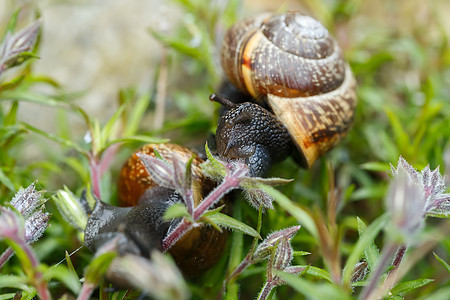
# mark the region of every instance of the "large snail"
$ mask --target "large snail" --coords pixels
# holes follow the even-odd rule
[[[85,232],[85,243],[93,252],[106,242],[117,236],[121,238],[119,246],[119,252],[148,256],[151,250],[155,248],[161,250],[161,242],[168,232],[178,221],[164,222],[162,217],[169,206],[183,200],[174,190],[160,187],[152,180],[136,153],[141,153],[155,156],[154,149],[170,162],[173,153],[177,154],[182,161],[187,162],[194,153],[186,148],[175,144],[147,144],[130,156],[122,168],[119,178],[119,205],[127,207],[117,207],[98,202],[94,211],[90,217]],[[219,260],[226,244],[227,231],[220,232],[210,226],[204,225],[193,229],[185,234],[169,251],[176,263],[186,276],[196,276],[212,266]],[[194,192],[194,199],[197,205],[215,186],[214,182],[204,176],[200,171],[200,164],[204,161],[195,155],[192,165],[192,188]]]
[[[263,15],[238,22],[227,31],[224,39],[221,54],[221,65],[228,79],[240,90],[268,103],[268,110],[255,103],[236,104],[214,95],[211,98],[227,106],[230,110],[222,116],[219,122],[216,134],[217,149],[220,155],[232,159],[245,159],[253,176],[265,175],[272,163],[283,159],[289,155],[293,149],[298,148],[300,164],[305,167],[310,167],[316,159],[336,145],[347,132],[352,122],[357,101],[356,94],[356,83],[348,64],[344,61],[342,51],[323,25],[311,17],[292,12],[281,15]]]
[[[336,42],[322,25],[313,18],[295,12],[277,16],[264,15],[238,22],[227,31],[223,44],[221,63],[227,77],[237,88],[259,100],[267,100],[267,109],[258,104],[248,102],[237,104],[217,96],[211,97],[229,108],[219,121],[216,136],[216,144],[219,155],[231,159],[245,159],[252,176],[263,176],[274,162],[282,160],[297,148],[302,166],[310,167],[318,157],[336,145],[347,132],[353,120],[356,103],[356,82],[348,65],[343,59],[342,53]],[[161,249],[161,242],[173,223],[162,221],[162,216],[169,206],[182,200],[175,191],[159,187],[154,182],[134,153],[125,164],[120,174],[119,185],[119,203],[127,207],[114,207],[99,203],[90,217],[85,233],[85,243],[91,249],[96,250],[106,241],[116,236],[123,237],[122,251],[145,255],[153,248]],[[226,232],[222,234],[210,227],[204,226],[190,231],[171,248],[170,252],[186,275],[195,275],[213,265],[220,257],[225,244]],[[193,163],[193,189],[199,202],[214,187],[214,183],[204,177],[199,170],[200,158],[196,157]],[[154,156],[154,149],[169,159],[169,152],[177,152],[187,161],[193,153],[185,148],[173,144],[145,145],[139,152]]]

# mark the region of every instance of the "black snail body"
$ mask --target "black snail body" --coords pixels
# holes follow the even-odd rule
[[[301,163],[304,167],[310,167],[317,158],[335,146],[348,131],[353,120],[356,103],[356,83],[351,71],[337,43],[320,23],[314,19],[294,12],[281,15],[262,15],[236,23],[227,31],[223,43],[221,55],[221,65],[228,79],[239,89],[257,99],[268,102],[269,110],[259,108],[257,103],[229,104],[230,110],[220,118],[216,135],[216,142],[219,155],[233,159],[238,158],[245,159],[253,176],[264,175],[272,163],[283,159],[289,155],[292,149],[298,149]]]
[[[159,187],[147,172],[136,153],[141,153],[155,156],[154,149],[169,161],[171,160],[171,153],[176,153],[182,161],[187,162],[194,153],[182,146],[166,143],[168,144],[147,144],[131,155],[124,165],[119,176],[119,204],[123,207],[117,207],[98,202],[89,219],[85,232],[85,243],[88,248],[94,251],[113,238],[118,238],[118,250],[120,254],[131,253],[148,257],[152,249],[161,250],[163,239],[171,228],[177,224],[180,220],[163,221],[162,217],[169,206],[183,201],[179,195],[173,190]],[[186,276],[190,277],[198,275],[212,266],[219,260],[224,249],[228,235],[226,230],[221,233],[210,226],[205,225],[193,229],[188,232],[169,249],[176,263]],[[192,165],[192,188],[194,192],[194,200],[197,205],[215,186],[214,182],[204,176],[200,171],[199,165],[204,161],[195,155]]]

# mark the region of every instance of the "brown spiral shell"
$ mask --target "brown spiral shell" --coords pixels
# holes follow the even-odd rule
[[[155,156],[154,150],[156,149],[158,153],[170,162],[173,153],[176,153],[181,160],[186,163],[193,155],[195,156],[192,163],[192,188],[194,192],[194,197],[195,205],[198,205],[205,196],[215,187],[215,183],[210,179],[205,177],[200,170],[200,164],[204,161],[188,149],[176,144],[167,143],[163,144],[148,144],[143,146],[130,156],[122,168],[119,177],[118,190],[119,206],[136,206],[146,190],[157,186],[136,154],[141,153]],[[198,275],[215,264],[220,258],[225,247],[228,233],[225,229],[222,233],[210,226],[204,225],[193,229],[186,233],[173,247],[169,249],[169,253],[173,256],[175,261],[184,274],[190,277]]]
[[[357,101],[356,92],[356,82],[348,65],[345,61],[341,50],[326,28],[314,18],[295,12],[279,15],[261,15],[235,23],[227,32],[224,38],[221,55],[222,68],[230,81],[237,87],[255,97],[266,96],[272,110],[287,128],[294,142],[302,155],[304,165],[309,168],[317,158],[337,144],[347,132],[352,122]]]

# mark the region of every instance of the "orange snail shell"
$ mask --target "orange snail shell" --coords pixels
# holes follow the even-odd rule
[[[193,229],[186,233],[173,247],[169,249],[169,253],[173,256],[175,261],[184,274],[190,277],[198,275],[215,264],[221,257],[226,244],[228,232],[225,229],[222,233],[210,226],[205,225]],[[149,144],[145,145],[131,156],[129,158],[122,168],[119,177],[118,194],[120,206],[135,206],[147,189],[157,186],[141,162],[136,153],[142,153],[154,156],[154,148],[167,160],[170,161],[172,153],[176,153],[185,163],[189,160],[194,153],[186,148],[175,144],[165,144]],[[200,172],[200,164],[204,161],[195,155],[192,165],[192,186],[194,193],[195,206],[214,188],[215,183]]]
[[[265,94],[274,113],[287,128],[300,153],[305,167],[310,167],[316,159],[337,144],[346,134],[352,123],[357,102],[356,89],[356,82],[348,65],[343,58],[342,51],[324,26],[311,17],[294,12],[274,16],[267,14],[244,20],[232,25],[224,37],[221,56],[222,67],[229,80],[238,88],[256,98]]]

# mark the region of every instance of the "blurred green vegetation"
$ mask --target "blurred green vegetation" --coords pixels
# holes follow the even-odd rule
[[[395,165],[400,155],[419,170],[429,165],[450,177],[450,51],[449,47],[450,23],[445,23],[450,7],[445,1],[388,1],[332,0],[312,1],[307,0],[285,5],[283,9],[302,9],[322,21],[338,40],[357,79],[359,101],[353,128],[343,142],[308,170],[300,169],[289,159],[272,167],[271,176],[293,178],[294,182],[278,188],[287,198],[310,210],[315,220],[339,237],[339,252],[344,258],[350,255],[358,238],[358,217],[368,226],[384,212],[383,200],[388,184],[391,164]],[[147,115],[154,116],[158,91],[140,94],[132,87],[117,92],[118,110],[109,123],[101,124],[96,116],[90,116],[76,104],[78,93],[68,93],[58,83],[58,78],[51,78],[33,72],[33,59],[5,73],[0,80],[0,203],[7,203],[21,186],[25,187],[37,179],[39,189],[45,189],[49,198],[66,184],[76,195],[91,184],[90,163],[107,166],[99,184],[102,199],[112,203],[116,201],[116,180],[119,167],[133,149],[144,143],[169,137],[174,142],[201,149],[205,140],[215,131],[218,107],[207,100],[209,94],[217,90],[222,80],[222,72],[218,63],[218,48],[221,36],[227,27],[242,16],[253,15],[252,11],[242,11],[243,4],[236,0],[224,1],[174,0],[183,13],[175,31],[168,34],[150,28],[149,33],[165,46],[167,56],[155,70],[155,85],[165,67],[171,79],[166,98],[177,108],[168,114],[161,128],[143,127],[140,121]],[[444,299],[449,291],[449,273],[432,252],[448,263],[450,259],[450,237],[444,237],[437,241],[431,251],[425,253],[402,280],[431,279],[435,280],[403,296],[408,299]],[[47,201],[47,210],[52,213],[51,224],[42,239],[33,245],[41,261],[49,267],[65,259],[65,251],[74,252],[81,244],[78,232],[65,221],[52,201]],[[229,265],[236,265],[249,249],[252,238],[235,233],[231,237],[222,260],[204,276],[188,281],[195,299],[212,299],[220,289]],[[18,118],[17,111],[25,100],[58,110],[58,127],[56,133],[46,133]],[[311,252],[310,256],[295,256],[295,264],[327,269],[321,242],[303,227],[291,242],[295,250]],[[254,299],[265,279],[265,266],[257,265],[247,269],[237,281],[236,291],[228,293],[227,298]],[[274,231],[299,223],[295,216],[277,206],[276,210],[265,212],[260,235],[265,236]],[[245,202],[235,205],[235,217],[256,229],[259,214]],[[81,278],[93,255],[83,248],[71,256],[72,269]],[[71,113],[85,120],[92,141],[86,143],[86,136],[73,136],[67,117]],[[306,298],[287,285],[277,289],[276,299],[302,299]],[[21,274],[19,261],[14,256],[1,270],[1,274]],[[60,279],[49,286],[55,298],[69,292]],[[0,35],[10,29],[27,25],[15,22],[0,19]],[[1,299],[12,298],[14,290],[0,285]],[[323,279],[309,274],[302,277],[318,287]],[[111,168],[105,154],[114,145],[115,162]],[[337,199],[335,222],[329,204],[330,196]],[[383,236],[379,235],[375,241],[379,249],[383,244]],[[429,220],[436,227],[450,224]],[[40,154],[35,156],[26,155],[29,149]],[[33,52],[39,55],[39,41]],[[7,246],[0,242],[0,252]],[[10,16],[21,12],[12,10]],[[45,20],[45,9],[40,13]]]

